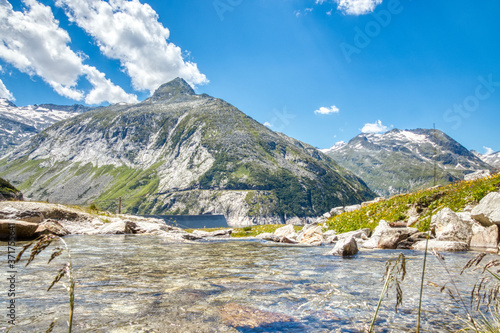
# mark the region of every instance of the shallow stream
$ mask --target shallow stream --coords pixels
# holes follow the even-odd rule
[[[382,289],[386,261],[403,252],[407,259],[407,275],[402,287],[404,295],[403,305],[395,314],[393,293],[383,302],[376,326],[376,332],[406,332],[415,330],[423,253],[419,252],[394,250],[365,250],[351,258],[324,256],[330,247],[297,247],[246,240],[219,241],[196,243],[168,243],[157,237],[141,235],[120,236],[70,236],[65,238],[71,250],[74,275],[77,281],[73,332],[352,332],[359,332],[370,323]],[[47,265],[50,252],[45,252],[26,268],[23,263],[16,264],[16,315],[18,323],[11,332],[45,332],[55,317],[60,318],[53,332],[67,332],[68,296],[60,282],[49,292],[45,291],[66,259],[63,255]],[[451,281],[435,257],[429,255],[423,305],[423,332],[444,332],[458,328],[454,324],[458,317],[465,318],[463,309],[445,293],[440,293],[439,286]],[[468,295],[477,279],[477,274],[458,275],[463,265],[477,253],[445,254],[448,268],[452,273],[465,299]],[[7,243],[0,243],[2,261],[7,262]],[[7,304],[7,282],[3,279],[2,303]],[[2,310],[1,332],[7,328],[6,310]]]

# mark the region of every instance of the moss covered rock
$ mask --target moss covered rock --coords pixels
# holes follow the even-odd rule
[[[11,200],[23,200],[23,194],[7,181],[2,178],[0,178],[0,201]]]

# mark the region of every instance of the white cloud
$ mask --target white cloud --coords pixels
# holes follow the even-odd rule
[[[493,149],[489,147],[483,146],[483,147],[486,151],[484,155],[490,155],[494,153],[494,150]]]
[[[339,113],[339,109],[334,105],[330,107],[321,107],[317,110],[314,111],[315,114],[324,114]]]
[[[334,0],[338,5],[338,9],[345,14],[352,15],[360,15],[367,14],[374,11],[376,6],[382,3],[382,0]]]
[[[272,124],[266,121],[263,125],[269,128],[273,127],[272,126]]]
[[[104,74],[98,71],[95,67],[89,66],[85,66],[85,71],[87,79],[90,82],[94,88],[89,92],[85,98],[85,103],[90,104],[99,104],[103,101],[106,101],[110,103],[126,102],[129,103],[138,103],[136,96],[128,94],[120,87],[115,85],[108,79],[106,79]]]
[[[85,93],[75,87],[80,76],[85,75],[93,86],[92,95],[89,99],[98,104],[107,101],[112,102],[123,97],[128,101],[136,100],[135,96],[126,93],[119,87],[107,80],[107,88],[114,87],[107,90],[115,95],[97,94],[95,93],[104,86],[102,82],[95,79],[96,74],[104,79],[104,74],[99,72],[95,67],[91,67],[83,64],[83,56],[72,51],[68,45],[71,41],[69,34],[63,29],[59,27],[59,22],[54,18],[51,8],[40,3],[35,0],[23,0],[25,7],[23,11],[14,11],[12,5],[5,0],[0,0],[0,58],[9,63],[19,70],[31,76],[39,76],[59,94],[68,98],[80,101],[85,98]]]
[[[70,19],[89,34],[96,42],[100,50],[106,57],[119,60],[125,72],[131,77],[134,88],[138,90],[148,90],[152,92],[160,85],[177,77],[182,77],[192,85],[203,84],[208,82],[205,75],[200,72],[195,63],[184,60],[181,49],[172,43],[166,42],[171,32],[158,21],[158,14],[147,4],[142,4],[137,0],[112,0],[108,1],[94,0],[57,0],[56,5],[63,8]]]
[[[0,80],[0,98],[4,98],[11,101],[15,101],[15,99],[13,95],[6,87],[1,79]],[[1,72],[1,68],[0,66],[0,70]]]
[[[374,123],[366,123],[361,130],[362,133],[379,133],[384,132],[388,130],[388,127],[382,124],[381,120],[378,120]]]

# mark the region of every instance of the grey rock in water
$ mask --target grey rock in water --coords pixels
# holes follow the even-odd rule
[[[259,234],[255,237],[258,239],[270,241],[276,242],[280,242],[281,238],[281,237],[276,235],[273,233],[262,233],[260,234]]]
[[[489,226],[493,224],[500,225],[500,192],[491,192],[481,199],[478,205],[472,209],[471,213],[471,217],[478,221],[485,226]]]
[[[499,241],[499,229],[498,225],[493,225],[488,227],[482,227],[482,230],[475,230],[470,241],[470,248],[482,248],[494,250],[497,249]]]
[[[343,256],[351,256],[355,255],[359,252],[358,247],[356,241],[354,237],[350,237],[341,240],[337,242],[332,251],[331,251],[327,253],[328,255]]]
[[[396,249],[401,242],[404,241],[414,234],[415,234],[419,231],[415,228],[391,228],[382,231],[378,244],[378,248],[385,249]]]
[[[40,223],[37,228],[34,234],[35,238],[41,235],[50,235],[50,234],[62,237],[69,235],[70,233],[65,227],[61,225],[58,221],[49,219]]]

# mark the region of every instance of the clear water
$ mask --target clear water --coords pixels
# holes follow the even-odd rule
[[[364,251],[352,258],[324,256],[329,247],[296,247],[245,240],[174,244],[165,242],[155,236],[128,235],[124,236],[71,236],[65,238],[71,250],[74,275],[77,281],[73,332],[338,332],[359,332],[369,324],[381,292],[386,259],[398,257],[400,250],[378,250]],[[47,288],[64,261],[62,256],[47,266],[48,252],[40,256],[26,268],[18,262],[16,288],[18,295],[16,312],[19,322],[11,332],[44,332],[55,317],[60,318],[53,332],[67,332],[68,297],[60,283],[47,293]],[[383,302],[376,326],[376,332],[406,332],[415,330],[422,259],[422,252],[403,251],[407,258],[408,274],[403,284],[404,299],[403,306],[395,314],[393,293]],[[433,284],[442,285],[450,281],[445,271],[431,254],[428,262],[427,277],[424,295],[423,332],[444,332],[457,329],[454,325],[458,317],[465,317],[463,310],[447,295],[442,293]],[[446,254],[447,267],[453,273],[465,299],[477,280],[477,275],[469,274],[458,276],[459,269],[477,253]],[[237,308],[256,309],[269,318],[261,324],[238,323],[238,315],[229,321],[224,310],[228,303]],[[286,322],[272,322],[273,316],[279,314],[293,319]],[[1,257],[7,260],[6,243],[0,243]],[[0,332],[7,327],[6,315],[1,315]],[[6,299],[6,289],[1,297]]]

